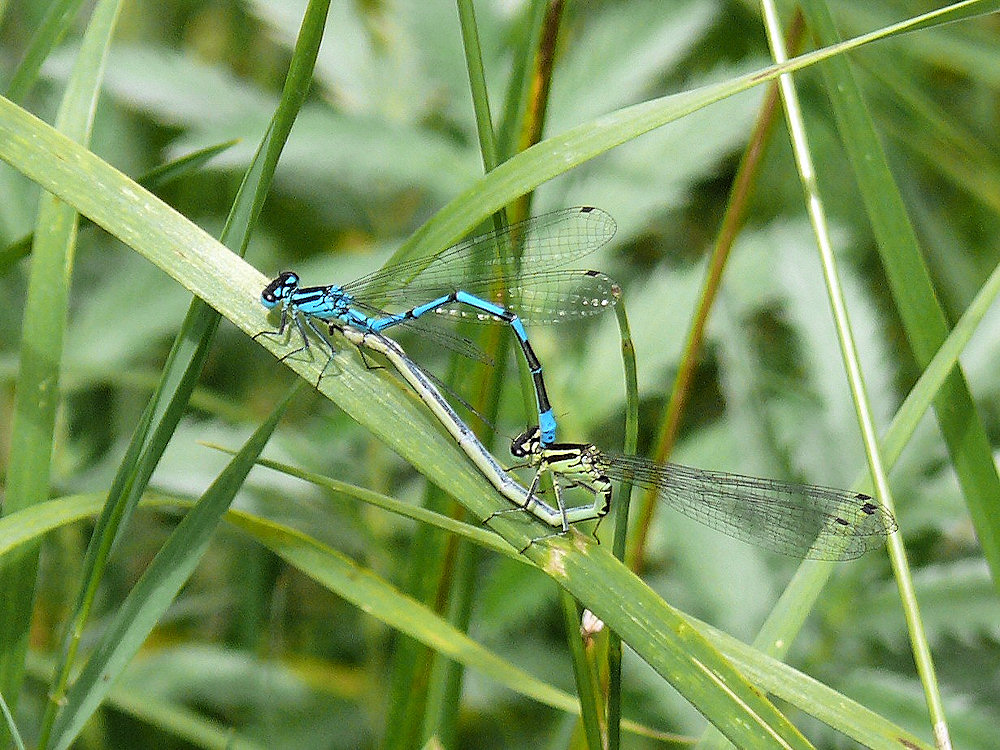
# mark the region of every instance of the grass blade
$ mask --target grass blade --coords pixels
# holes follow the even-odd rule
[[[898,312],[905,328],[907,339],[920,368],[925,368],[949,334],[947,318],[937,299],[930,273],[923,259],[919,242],[874,127],[850,69],[844,60],[832,60],[820,69],[827,83],[839,129],[863,199]],[[996,499],[1000,494],[1000,480],[986,433],[963,373],[957,366],[943,384],[935,400],[935,413],[966,499],[979,541],[1000,592],[1000,515],[995,512]],[[808,3],[803,6],[810,25],[823,41],[830,42],[836,35],[831,18],[822,6]]]
[[[0,151],[34,179],[73,195],[73,200],[87,206],[86,211],[118,236],[141,249],[147,256],[226,314],[249,333],[258,333],[265,325],[256,298],[264,279],[224,252],[205,235],[137,189],[90,155],[78,152],[66,153],[66,146],[26,116],[0,103],[0,126],[8,133],[31,131],[32,138],[13,137],[7,149],[0,139]],[[485,515],[497,506],[479,478],[467,472],[454,448],[435,455],[427,446],[403,439],[401,435],[434,435],[434,429],[425,418],[391,394],[376,392],[371,384],[379,378],[360,370],[348,360],[336,382],[324,382],[321,390],[331,396],[351,414],[431,476],[458,493],[473,511]],[[645,623],[629,633],[643,654],[669,678],[676,679],[646,633]],[[588,605],[596,592],[587,590],[582,581],[598,571],[576,567],[564,583]],[[622,110],[632,115],[631,125],[648,128],[654,125],[639,123],[639,116],[667,106],[663,101],[649,104],[645,110]],[[732,731],[738,731],[720,703],[705,710]],[[529,536],[527,523],[496,525],[511,538]],[[521,162],[521,178],[529,181],[544,179],[544,170],[531,172],[531,160]],[[320,365],[294,363],[292,367],[315,380]],[[37,163],[49,159],[44,175],[23,157],[29,151]],[[566,560],[582,566],[580,551],[566,552]],[[494,187],[504,182],[491,173],[482,184]],[[706,677],[673,663],[685,674],[696,674],[698,681]],[[613,615],[604,617],[611,627],[619,627]],[[662,117],[680,116],[676,107],[668,114],[657,112]],[[394,415],[389,407],[395,401],[402,405]],[[32,143],[45,144],[45,149],[34,149]],[[442,460],[459,458],[448,467]],[[611,148],[612,140],[605,140],[601,147]],[[638,605],[634,602],[626,605],[628,612]],[[672,98],[668,105],[673,108],[679,100]],[[141,212],[134,210],[137,202],[145,209]],[[108,186],[95,192],[94,185]],[[87,175],[81,179],[79,165]],[[761,706],[769,717],[772,710]],[[64,154],[58,161],[50,156]],[[657,630],[655,638],[666,637]],[[689,106],[694,98],[683,100]],[[583,144],[594,150],[594,143]]]
[[[444,207],[400,247],[392,260],[428,255],[452,244],[491,214],[545,182],[615,147],[722,99],[775,79],[781,74],[794,72],[873,42],[930,25],[950,22],[996,6],[996,1],[965,0],[849,40],[799,56],[787,62],[720,82],[627,107],[543,141],[509,159]]]
[[[65,698],[65,703],[53,726],[52,747],[62,750],[69,747],[92,714],[97,710],[115,680],[126,667],[200,561],[210,542],[220,521],[251,470],[291,400],[300,388],[297,384],[279,404],[266,421],[261,425],[172,533],[123,603]]]
[[[59,377],[78,218],[74,208],[48,193],[41,197],[22,333],[20,368],[15,396],[4,514],[15,512],[48,497],[56,411],[60,404]],[[0,573],[0,587],[5,592],[0,607],[0,691],[15,709],[21,686],[37,576],[38,549],[26,548],[8,558]],[[89,139],[111,36],[118,16],[119,4],[114,0],[104,0],[95,7],[56,118],[56,126],[67,139],[86,144]]]
[[[58,45],[73,23],[79,10],[83,4],[83,0],[56,0],[47,7],[45,16],[35,30],[25,55],[15,72],[6,92],[7,97],[14,101],[23,101],[37,80],[42,65],[49,55]]]
[[[61,705],[80,639],[113,545],[128,521],[184,412],[198,380],[219,320],[218,314],[196,297],[191,305],[172,348],[157,387],[141,418],[110,489],[106,506],[99,519],[84,559],[81,585],[74,611],[67,629],[42,725],[40,745],[44,748]],[[223,233],[223,240],[242,251],[248,241],[250,231],[262,205],[285,140],[304,99],[321,38],[328,1],[313,2],[304,19],[300,51],[294,57],[281,103],[241,186]]]

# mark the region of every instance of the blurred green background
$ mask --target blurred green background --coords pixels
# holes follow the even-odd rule
[[[282,157],[246,258],[266,275],[294,267],[308,284],[351,280],[377,268],[410,233],[483,174],[456,9],[449,2],[333,2],[311,92]],[[76,746],[177,748],[215,745],[207,733],[181,732],[175,722],[230,728],[239,747],[378,748],[404,708],[389,689],[403,636],[341,600],[229,526],[221,527],[201,565]],[[774,123],[711,320],[673,461],[704,467],[846,487],[867,467],[783,118]],[[199,148],[238,138],[240,143],[158,193],[179,211],[218,237],[244,172],[277,102],[305,5],[301,0],[126,4],[110,54],[91,150],[132,177]],[[622,283],[638,361],[641,455],[654,443],[735,173],[766,92],[758,87],[627,143],[539,188],[532,212],[584,204],[602,206],[618,220],[618,235],[584,265],[606,271]],[[867,47],[851,56],[946,313],[956,321],[997,262],[999,192],[996,19],[991,16]],[[73,272],[51,495],[106,491],[191,299],[185,290],[129,249],[93,227],[81,230]],[[544,133],[555,134],[627,105],[764,67],[770,59],[757,9],[744,3],[635,1],[569,4],[560,32]],[[957,746],[988,747],[1000,718],[1000,607],[934,419],[926,417],[891,475],[898,511]],[[929,737],[925,708],[887,560],[874,554],[837,572],[791,653],[790,663],[921,736]],[[796,74],[876,422],[884,429],[919,373],[904,337],[818,72]],[[657,516],[643,577],[670,603],[749,642],[788,580],[796,564],[731,540],[672,513]],[[197,499],[228,460],[202,440],[238,448],[295,379],[265,351],[223,320],[197,393],[151,483],[164,494]],[[495,555],[466,553],[429,576],[471,575],[470,634],[481,644],[557,686],[574,691],[556,589],[547,577]],[[415,524],[270,470],[256,469],[237,498],[237,506],[306,531],[403,588],[411,578]],[[625,430],[619,333],[610,314],[582,325],[532,329],[564,437],[620,450]],[[264,454],[417,504],[430,492],[421,476],[315,392],[297,398]],[[529,700],[470,671],[464,675],[448,746],[468,748],[575,747],[574,718]],[[93,527],[80,523],[48,536],[43,548],[27,681],[17,720],[29,738],[39,718],[59,632],[80,583],[73,577]],[[178,521],[175,513],[139,511],[118,546],[89,626],[97,634]],[[476,10],[493,113],[501,119],[530,4],[481,1]],[[625,715],[658,729],[698,738],[705,722],[662,680],[626,652]],[[983,321],[961,360],[988,435],[1000,441],[1000,318],[994,311]],[[11,419],[29,261],[4,256],[0,310],[1,424]],[[22,105],[51,123],[87,20],[83,12]],[[8,246],[33,229],[39,190],[4,166],[0,171],[0,239]],[[50,3],[25,0],[0,9],[0,76],[8,80]],[[846,1],[831,5],[845,37],[884,25],[910,13],[901,4]],[[503,463],[509,438],[529,421],[510,356],[492,447]],[[402,339],[413,356],[473,401],[483,375],[466,376],[433,347]],[[792,712],[793,719],[820,748],[854,746],[820,723]],[[625,735],[624,747],[660,747],[664,742]],[[2,430],[0,455],[8,455],[10,430]]]

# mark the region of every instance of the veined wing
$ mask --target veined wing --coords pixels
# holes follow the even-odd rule
[[[597,468],[614,479],[629,479],[640,486],[656,489],[662,502],[688,516],[730,536],[780,553],[802,558],[829,560],[854,559],[883,544],[887,535],[896,529],[895,519],[869,495],[830,488],[693,468],[675,464],[658,465],[644,458],[601,453],[595,463]]]
[[[608,242],[616,232],[616,224],[609,214],[594,207],[575,207],[540,215],[497,231],[490,232],[459,243],[430,258],[413,259],[387,267],[342,286],[354,298],[381,307],[406,309],[436,296],[460,289],[480,295],[495,285],[503,296],[524,286],[567,287],[567,282],[559,281],[562,272],[551,276],[545,272],[591,253]],[[566,272],[578,279],[581,272]],[[520,274],[519,268],[527,269],[525,274]]]

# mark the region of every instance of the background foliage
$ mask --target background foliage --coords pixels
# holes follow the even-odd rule
[[[199,566],[85,732],[80,747],[150,746],[375,747],[421,717],[404,716],[413,696],[428,694],[420,737],[433,731],[458,747],[573,746],[576,718],[522,696],[472,670],[460,676],[440,659],[418,680],[401,682],[413,644],[230,526],[221,526]],[[311,90],[283,153],[246,258],[266,275],[291,266],[312,283],[349,280],[377,267],[416,228],[483,174],[456,11],[450,3],[333,3]],[[693,465],[848,487],[866,465],[787,136],[780,117],[774,126],[710,323],[674,460]],[[164,199],[215,236],[220,235],[241,179],[274,111],[305,7],[300,1],[131,4],[124,6],[109,56],[90,149],[132,177],[198,149],[240,137],[240,143],[159,191]],[[729,98],[623,145],[539,188],[533,212],[586,203],[606,208],[619,222],[615,241],[586,262],[615,276],[624,288],[638,360],[641,454],[654,442],[733,177],[765,93],[761,87]],[[956,321],[997,263],[999,183],[994,15],[873,45],[850,55],[947,314]],[[485,647],[557,687],[575,691],[556,587],[543,575],[500,555],[470,551],[346,495],[267,469],[256,469],[238,493],[236,506],[256,517],[291,525],[454,616]],[[106,493],[191,299],[183,288],[102,231],[84,228],[74,260],[51,496]],[[627,105],[762,68],[770,58],[756,8],[738,3],[638,1],[571,5],[560,34],[545,133],[553,135]],[[891,474],[917,592],[957,745],[987,747],[1000,718],[998,601],[935,422],[927,417]],[[874,555],[838,570],[791,652],[789,663],[927,740],[931,736],[896,591],[885,557]],[[920,372],[907,345],[819,73],[796,74],[877,424],[883,431]],[[236,447],[264,420],[295,377],[239,330],[222,322],[196,393],[151,483],[163,495],[194,499],[206,490],[229,460],[203,442]],[[672,605],[750,642],[794,570],[794,563],[742,545],[675,516],[661,515],[648,546],[644,579]],[[412,503],[443,503],[414,470],[318,394],[302,394],[293,402],[265,452],[269,457]],[[617,449],[623,440],[624,408],[618,330],[609,316],[588,326],[531,330],[561,421],[561,436]],[[35,734],[91,524],[61,526],[43,546],[18,725],[30,740]],[[83,643],[97,637],[178,521],[175,509],[139,510],[115,550]],[[504,101],[531,9],[520,4],[480,3],[475,7],[495,119],[509,117]],[[651,727],[697,738],[705,721],[659,677],[626,652],[624,714]],[[29,262],[6,252],[1,280],[2,420],[11,421]],[[998,435],[1000,318],[990,313],[961,359],[988,435]],[[85,12],[45,64],[23,107],[52,122],[89,17]],[[8,246],[35,228],[39,190],[4,166],[0,173],[0,237]],[[0,73],[8,81],[50,3],[23,2],[2,10]],[[845,37],[906,17],[898,7],[845,2],[831,6]],[[498,409],[496,455],[527,420],[517,388],[505,389]],[[790,710],[794,722],[820,747],[841,747],[846,741],[830,728]],[[404,340],[407,350],[441,376],[455,368],[432,347]],[[473,401],[487,375],[465,365],[455,377],[456,389]],[[657,746],[658,741],[626,736],[626,747]]]

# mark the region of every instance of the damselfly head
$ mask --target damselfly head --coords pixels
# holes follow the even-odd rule
[[[298,288],[299,278],[297,274],[291,271],[283,271],[265,287],[261,294],[261,300],[263,305],[268,308],[274,308],[281,300],[286,299]]]
[[[510,451],[513,456],[519,458],[524,458],[540,453],[540,431],[537,426],[529,429],[514,438],[511,443]]]

